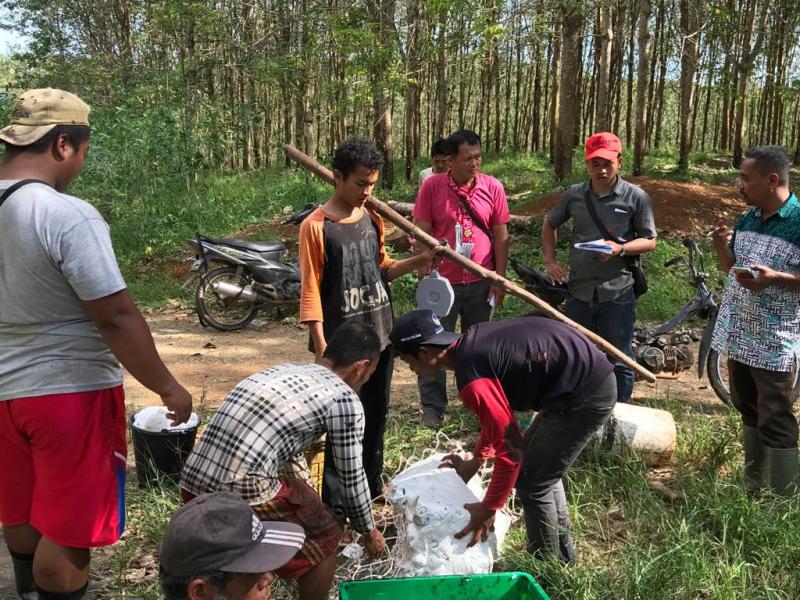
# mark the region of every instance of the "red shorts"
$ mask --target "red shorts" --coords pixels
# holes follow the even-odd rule
[[[127,455],[125,410],[122,386],[104,390],[14,399],[0,402],[0,522],[9,526],[30,524],[46,538],[60,545],[82,548],[110,545],[118,540],[125,526],[125,509],[124,496]]]
[[[334,515],[322,501],[318,493],[303,481],[296,479],[283,479],[280,491],[272,500],[251,507],[258,515],[262,521],[280,521],[296,523],[303,527],[306,537],[303,547],[287,564],[273,572],[284,579],[296,579],[336,552],[343,532],[342,528]],[[182,489],[182,500],[187,502],[196,496]]]

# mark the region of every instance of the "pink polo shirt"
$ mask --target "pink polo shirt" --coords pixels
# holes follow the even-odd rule
[[[446,239],[451,248],[455,249],[455,233],[456,217],[460,204],[458,197],[448,184],[448,173],[435,174],[424,181],[418,195],[412,215],[417,220],[432,225],[432,236],[438,239]],[[480,172],[476,177],[476,185],[471,200],[472,211],[490,231],[494,225],[506,224],[510,221],[506,195],[502,184],[496,179]],[[491,240],[479,227],[475,225],[471,242],[475,244],[471,259],[490,271],[495,269]],[[481,278],[465,270],[450,260],[443,259],[438,271],[453,284],[461,284],[477,281]]]

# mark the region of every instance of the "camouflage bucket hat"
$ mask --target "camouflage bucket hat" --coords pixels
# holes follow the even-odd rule
[[[26,146],[32,144],[40,139],[58,125],[89,125],[88,119],[90,110],[89,106],[74,94],[62,90],[50,88],[28,90],[18,97],[11,115],[11,123],[0,131],[0,140],[16,146]]]

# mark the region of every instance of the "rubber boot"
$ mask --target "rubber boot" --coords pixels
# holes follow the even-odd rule
[[[744,463],[744,480],[746,488],[750,493],[754,493],[763,490],[765,487],[766,456],[765,447],[761,440],[757,427],[743,426],[743,433]]]
[[[768,459],[769,485],[775,494],[785,496],[790,496],[796,494],[798,487],[798,471],[800,465],[798,461],[800,454],[797,448],[785,448],[787,449],[766,447],[766,451]]]

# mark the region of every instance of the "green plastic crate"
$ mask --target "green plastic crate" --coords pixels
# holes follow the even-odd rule
[[[342,582],[338,587],[341,600],[413,599],[462,600],[549,600],[549,597],[529,573],[519,572],[509,572],[475,575],[365,580]]]

